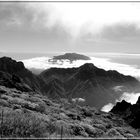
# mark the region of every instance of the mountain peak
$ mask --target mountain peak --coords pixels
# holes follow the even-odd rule
[[[87,63],[79,67],[78,74],[77,76],[81,79],[89,79],[93,77],[94,75],[95,77],[95,71],[97,68],[98,67],[94,66],[95,65],[91,63]]]
[[[19,61],[18,63],[17,61],[12,59],[12,58],[4,56],[5,57],[0,58],[0,70],[11,73],[24,70],[25,68],[24,64],[22,63],[24,62]]]
[[[110,111],[114,113],[118,113],[118,114],[123,112],[127,110],[127,109],[132,105],[124,100],[120,101],[122,102],[117,102],[116,106],[114,106],[112,110]]]
[[[80,69],[92,70],[98,68],[92,63],[86,63],[81,66],[80,65]]]

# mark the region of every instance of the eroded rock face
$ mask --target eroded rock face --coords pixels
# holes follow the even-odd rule
[[[112,112],[118,114],[122,114],[123,113],[132,106],[132,105],[124,100],[122,102],[118,102],[113,108],[111,111]]]
[[[137,104],[133,104],[133,105],[129,103],[127,103],[127,102],[123,100],[122,102],[116,104],[111,111],[111,112],[120,116],[121,117],[132,126],[135,128],[140,128],[140,120],[139,122],[140,114],[140,97],[139,97],[137,102],[135,103]]]

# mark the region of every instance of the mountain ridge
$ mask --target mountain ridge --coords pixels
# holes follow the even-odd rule
[[[103,112],[99,109],[106,103],[114,99],[116,100],[116,96],[121,95],[121,92],[113,92],[112,87],[117,86],[119,84],[123,84],[127,90],[132,90],[138,86],[139,86],[139,82],[134,78],[130,76],[125,76],[115,71],[106,71],[97,67],[92,64],[86,64],[78,68],[67,69],[63,69],[53,68],[49,70],[44,71],[41,75],[34,75],[21,64],[10,58],[0,58],[0,109],[2,110],[1,115],[1,136],[5,138],[10,137],[22,137],[35,138],[37,137],[46,138],[67,138],[134,138],[140,136],[139,130],[136,128],[140,128],[139,120],[140,114],[140,97],[135,105],[132,105],[124,101],[118,106],[114,109],[113,109],[108,113]],[[33,86],[31,82],[37,82],[39,86],[35,84]]]
[[[36,91],[39,93],[50,97],[53,98],[53,95],[58,98],[64,98],[62,97],[71,98],[85,98],[86,102],[86,104],[100,108],[109,102],[115,102],[116,99],[120,97],[120,95],[125,91],[117,93],[113,90],[113,87],[118,86],[124,86],[127,92],[133,91],[135,90],[139,90],[138,88],[140,84],[138,80],[137,80],[131,76],[126,76],[117,72],[118,71],[106,71],[97,67],[91,63],[87,63],[77,68],[51,68],[44,71],[39,75],[35,75],[27,69],[25,67],[23,63],[21,62],[17,62],[11,58],[3,57],[4,58],[0,58],[0,71],[2,71],[11,75],[12,76],[13,74],[22,79],[22,85],[23,83],[29,86],[29,89],[33,89],[31,90]],[[11,82],[15,82],[12,79]]]
[[[87,95],[87,103],[91,102],[88,104],[97,107],[101,107],[99,104],[105,105],[106,99],[109,103],[109,100],[115,102],[116,98],[120,98],[118,97],[123,93],[116,93],[111,89],[115,86],[121,86],[119,85],[126,87],[125,89],[128,89],[127,92],[134,91],[134,88],[136,91],[138,87],[139,89],[139,81],[134,78],[131,76],[126,76],[117,72],[112,70],[107,71],[98,68],[91,63],[87,63],[77,68],[51,68],[47,70],[42,72],[39,76],[40,76],[44,79],[47,79],[52,76],[55,76],[62,81],[63,81],[65,90],[67,94],[67,96],[78,97],[85,97],[86,93]],[[79,92],[78,86],[79,85],[80,86],[81,84],[81,88],[85,87],[89,87],[89,90],[83,89],[83,91]],[[105,99],[105,101],[98,101],[101,103],[97,103],[94,99],[94,98],[98,99],[97,97]],[[91,81],[86,83],[87,79],[89,81]],[[94,101],[88,101],[92,99]],[[75,91],[75,93],[71,92],[74,91]],[[104,97],[105,95],[106,93],[106,97]],[[73,94],[74,96],[70,95]],[[92,102],[95,101],[95,103]],[[80,83],[83,82],[82,84]]]

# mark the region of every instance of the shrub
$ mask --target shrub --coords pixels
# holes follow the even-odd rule
[[[5,100],[1,99],[0,100],[0,106],[7,106],[7,107],[11,105]]]
[[[107,136],[112,137],[122,137],[122,136],[115,128],[111,128],[106,134]]]
[[[74,120],[81,120],[80,115],[79,117],[76,113],[68,112],[66,115],[70,118]]]
[[[3,125],[1,127],[1,131],[3,132],[3,136],[6,137],[32,137],[30,136],[38,137],[42,137],[46,130],[47,126],[43,121],[35,116],[31,115],[32,114],[23,113],[13,112],[9,112],[11,113],[4,114],[3,123]]]
[[[93,127],[95,127],[104,131],[106,131],[106,127],[104,125],[100,124],[93,124]]]
[[[45,104],[40,102],[39,102],[37,106],[36,105],[35,110],[42,113],[45,112],[46,108]]]
[[[29,102],[25,103],[21,106],[24,108],[34,111],[41,112],[41,113],[45,112],[46,108],[45,104],[41,103],[34,103]]]
[[[36,97],[26,97],[26,100],[32,102],[40,102],[42,100],[40,98]]]
[[[93,113],[90,109],[86,108],[82,108],[82,115],[86,117],[92,117],[93,115]]]
[[[101,137],[99,136],[103,135],[104,131],[100,129],[93,127],[91,125],[83,123],[81,123],[81,126],[86,130],[84,131],[88,133],[90,137]]]
[[[71,131],[72,135],[79,136],[88,137],[88,135],[85,131],[85,130],[81,125],[77,124],[72,124],[71,127],[72,133]]]
[[[60,135],[62,137],[66,137],[71,136],[72,132],[70,128],[70,124],[62,120],[57,120],[55,123],[56,129],[56,133],[55,131],[56,135]]]

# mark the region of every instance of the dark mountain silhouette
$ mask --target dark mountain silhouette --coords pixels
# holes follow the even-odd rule
[[[98,68],[92,64],[88,63],[83,65],[78,68],[51,68],[42,72],[40,75],[35,75],[27,69],[25,68],[23,63],[22,62],[18,62],[10,58],[6,57],[1,57],[3,58],[0,58],[1,85],[3,85],[11,88],[15,88],[19,89],[23,91],[27,91],[29,90],[36,91],[41,94],[45,95],[51,98],[57,98],[55,99],[66,98],[76,98],[78,97],[83,98],[87,101],[85,103],[91,106],[94,106],[99,108],[103,106],[109,102],[115,102],[116,99],[120,97],[120,96],[124,91],[124,90],[116,93],[116,92],[113,88],[117,86],[123,86],[126,92],[139,91],[140,83],[134,78],[130,76],[125,76],[121,74],[116,71],[107,71]]]
[[[18,62],[8,57],[4,57],[0,58],[0,71],[4,72],[6,76],[8,74],[9,76],[10,74],[12,78],[13,76],[13,75],[20,79],[22,79],[22,82],[26,83],[32,90],[41,91],[41,86],[40,86],[42,82],[42,80],[27,69],[25,67],[23,63],[22,62]]]
[[[64,55],[60,55],[56,56],[53,57],[53,60],[59,60],[66,59],[72,61],[70,62],[77,60],[89,60],[91,59],[87,56],[81,54],[73,53],[65,53]]]
[[[48,79],[41,79],[41,77],[36,75],[35,75],[27,69],[25,67],[23,63],[22,62],[18,62],[8,57],[3,57],[1,58],[0,59],[0,84],[10,88],[15,88],[22,91],[36,91],[40,93],[40,94],[44,94],[52,98],[57,98],[64,97],[64,90],[62,82],[58,80],[58,79],[53,76]]]
[[[32,90],[29,85],[24,82],[23,81],[21,78],[13,74],[14,75],[11,75],[8,73],[0,71],[0,85],[5,86],[11,88],[15,88],[21,91],[23,91],[27,92],[32,91]]]
[[[54,76],[56,77],[64,83],[63,85],[65,90],[65,94],[69,97],[73,98],[78,97],[85,98],[88,105],[97,107],[101,107],[107,103],[108,102],[115,102],[116,99],[120,97],[120,96],[124,91],[117,93],[113,89],[113,87],[118,86],[124,86],[125,91],[131,91],[138,90],[140,83],[134,78],[130,76],[125,76],[121,74],[116,71],[106,71],[102,69],[100,69],[93,65],[93,64],[88,63],[83,65],[78,68],[66,68],[68,69],[60,68],[52,68],[41,73],[40,76],[45,81],[51,77]]]
[[[140,97],[139,97],[137,102],[135,103],[137,104],[133,104],[133,105],[123,100],[122,102],[118,102],[113,108],[111,111],[112,113],[116,114],[122,118],[133,127],[136,128],[140,128],[140,120],[139,122],[140,114]]]

